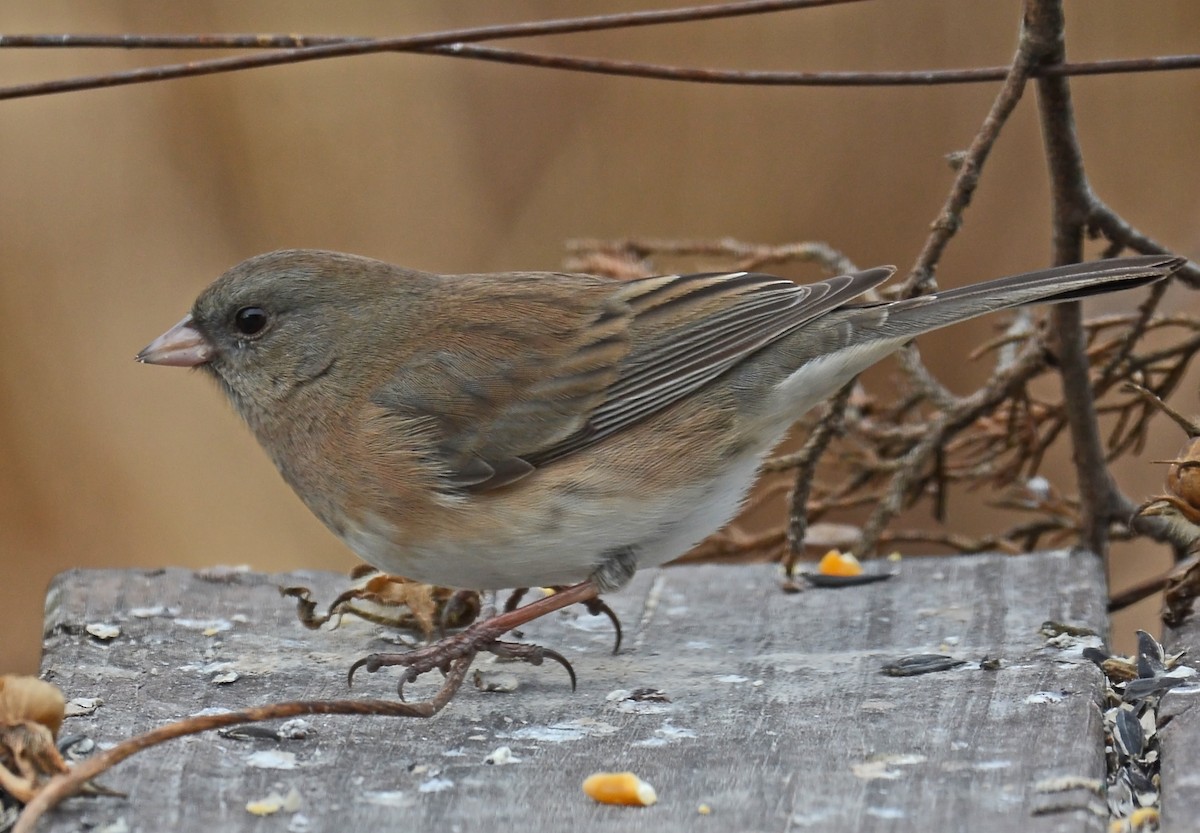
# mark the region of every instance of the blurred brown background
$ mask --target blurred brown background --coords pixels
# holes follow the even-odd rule
[[[735,237],[761,243],[824,239],[863,265],[912,262],[952,180],[944,155],[967,146],[996,91],[996,85],[881,89],[752,89],[590,76],[424,56],[379,55],[0,104],[0,671],[34,669],[44,588],[63,568],[248,563],[261,570],[349,566],[354,559],[295,499],[213,386],[197,376],[135,365],[132,354],[184,314],[197,292],[225,268],[252,254],[279,247],[332,247],[439,271],[558,268],[569,237]],[[1005,64],[1014,50],[1020,3],[904,0],[725,21],[546,39],[524,47],[679,64],[768,69],[905,69]],[[1183,254],[1200,257],[1200,71],[1082,79],[1073,82],[1082,144],[1094,186],[1126,217]],[[6,0],[0,23],[5,32],[180,32],[255,31],[391,35],[486,23],[669,5],[665,2],[451,4],[430,0],[400,3],[220,2],[158,3]],[[964,229],[939,270],[944,283],[959,283],[1045,265],[1049,256],[1047,191],[1031,94],[994,151]],[[1195,0],[1068,0],[1068,53],[1075,59],[1196,52],[1200,12]],[[204,57],[211,53],[0,51],[0,83],[7,84]],[[1174,455],[1182,437],[1164,420],[1143,460],[1122,467],[1119,480],[1136,500],[1158,489],[1164,469],[1144,462]],[[1148,545],[1120,548],[1114,584],[1165,566],[1166,553]],[[963,349],[926,349],[952,382]],[[1196,413],[1195,376],[1173,404]],[[963,509],[951,514],[963,529],[984,521]],[[962,345],[973,333],[960,328],[936,344]],[[1154,602],[1133,614],[1148,623]]]

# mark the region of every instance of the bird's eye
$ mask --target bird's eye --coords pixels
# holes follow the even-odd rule
[[[268,315],[262,308],[250,306],[239,309],[234,315],[234,324],[239,333],[245,336],[252,336],[261,332],[268,322]]]

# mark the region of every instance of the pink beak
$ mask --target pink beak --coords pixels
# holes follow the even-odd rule
[[[193,325],[190,313],[178,323],[153,341],[135,357],[138,362],[157,365],[185,367],[193,367],[204,364],[211,360],[214,353],[213,345]]]

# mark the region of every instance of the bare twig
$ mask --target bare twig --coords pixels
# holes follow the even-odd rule
[[[132,70],[123,72],[0,88],[0,100],[197,76],[348,56],[401,51],[423,51],[462,43],[635,27],[707,20],[858,2],[863,0],[742,0],[735,2],[681,8],[568,18],[469,28],[393,38],[342,41],[298,48],[286,48],[259,55],[239,56]]]
[[[73,795],[86,783],[132,755],[172,739],[230,726],[306,715],[329,714],[390,716],[420,718],[429,718],[441,711],[462,685],[474,655],[470,654],[452,662],[442,686],[432,699],[421,703],[406,703],[402,701],[364,700],[290,701],[232,712],[188,718],[165,725],[117,744],[72,767],[71,772],[51,778],[25,807],[12,831],[16,833],[32,833],[38,819],[64,799]]]
[[[1082,313],[1079,301],[1057,305],[1052,312],[1053,336],[1064,392],[1065,411],[1072,438],[1073,459],[1082,500],[1084,545],[1101,556],[1107,553],[1109,524],[1119,503],[1119,491],[1109,471],[1099,430],[1088,362],[1084,352]],[[1054,263],[1067,264],[1082,261],[1084,236],[1093,201],[1078,142],[1068,81],[1061,76],[1037,80],[1042,131],[1051,183]],[[1037,63],[1044,65],[1060,63],[1065,59],[1064,17],[1061,0],[1026,0],[1024,39]]]
[[[1034,346],[1024,352],[1012,365],[996,374],[985,387],[960,400],[954,409],[944,412],[929,425],[925,436],[904,455],[904,464],[892,476],[886,493],[864,526],[861,553],[871,552],[888,522],[905,506],[911,495],[911,488],[929,463],[948,438],[993,410],[1010,395],[1012,387],[1028,377],[1044,364],[1045,357],[1042,351]]]
[[[1090,193],[1089,225],[1092,231],[1103,235],[1108,239],[1143,254],[1168,254],[1169,249],[1136,229],[1116,213],[1094,193]],[[1184,282],[1194,288],[1200,288],[1200,265],[1190,261],[1175,273],[1175,278]]]
[[[1182,429],[1187,437],[1200,437],[1200,422],[1185,416],[1170,406],[1152,391],[1141,385],[1127,381],[1124,387],[1143,399],[1166,415]]]
[[[857,266],[843,253],[818,240],[771,246],[725,238],[720,240],[629,239],[612,240],[581,239],[568,241],[566,247],[569,254],[574,258],[587,257],[601,253],[644,261],[650,257],[715,258],[727,262],[732,260],[731,268],[748,271],[795,262],[810,262],[819,264],[832,275],[854,271]]]
[[[932,86],[1003,81],[1007,76],[1010,66],[936,70],[857,71],[775,71],[718,69],[699,67],[683,67],[639,62],[537,53],[483,46],[456,44],[422,50],[447,56],[590,73],[663,80],[714,84],[760,86],[867,87],[890,86]],[[1184,70],[1200,68],[1200,53],[1132,59],[1119,59],[1063,64],[1032,70],[1032,77],[1065,77]]]
[[[760,71],[671,66],[640,62],[532,52],[467,43],[468,37],[459,37],[455,42],[423,45],[359,36],[258,34],[148,35],[61,34],[0,35],[0,48],[233,49],[262,49],[293,50],[292,57],[285,59],[283,53],[268,63],[225,62],[212,69],[212,62],[195,62],[119,73],[0,88],[0,99],[25,97],[222,72],[372,51],[410,52],[588,73],[698,83],[763,86],[922,86],[1003,81],[1008,75],[1010,66],[936,70],[866,71]],[[1200,54],[1177,55],[1058,64],[1031,70],[1034,78],[1136,73],[1200,68]],[[297,57],[294,52],[355,44],[358,51]],[[738,13],[749,14],[784,10],[776,7]],[[662,20],[653,22],[683,22],[679,20]]]
[[[818,462],[833,437],[843,429],[842,419],[856,383],[853,379],[841,389],[828,404],[827,411],[810,434],[797,458],[793,489],[789,501],[789,517],[787,535],[788,550],[783,563],[787,577],[792,577],[796,565],[803,554],[803,547],[807,525],[807,507],[812,484]]]
[[[1122,338],[1119,347],[1099,373],[1099,385],[1103,386],[1110,382],[1143,336],[1170,284],[1166,281],[1160,281],[1151,287],[1145,299],[1139,306],[1137,319]]]
[[[1014,542],[1030,535],[1040,535],[1054,531],[1074,531],[1074,527],[1064,518],[1047,518],[1019,525],[1003,533],[972,537],[958,533],[940,530],[889,530],[880,535],[879,544],[883,546],[901,543],[917,543],[942,545],[960,553],[977,553],[999,551],[1016,554],[1024,550]]]
[[[957,173],[949,195],[914,265],[899,291],[906,296],[926,290],[932,284],[934,270],[945,248],[960,226],[962,214],[970,203],[983,166],[1004,124],[1019,102],[1034,62],[1022,40],[1002,88],[966,152],[959,161]],[[952,411],[968,407],[967,403],[954,397],[929,375],[913,352],[902,359],[910,384],[941,407],[943,414],[929,434],[906,453],[903,466],[894,474],[884,499],[875,509],[864,530],[863,552],[872,549],[885,526],[904,505],[907,493],[917,475],[937,452]]]
[[[932,230],[901,289],[903,295],[916,294],[929,288],[938,262],[947,245],[962,224],[962,214],[970,203],[983,166],[1004,124],[1019,102],[1034,64],[1024,40],[1022,40],[1001,89],[967,150],[958,162],[958,170],[949,195],[939,215],[932,225]]]

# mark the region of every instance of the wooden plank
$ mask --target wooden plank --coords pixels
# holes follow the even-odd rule
[[[1174,689],[1163,698],[1160,710],[1160,720],[1169,715],[1170,721],[1161,733],[1162,755],[1161,769],[1163,829],[1169,831],[1200,830],[1200,687],[1194,677],[1190,684]],[[1164,648],[1170,653],[1187,651],[1186,664],[1196,668],[1200,662],[1200,618],[1194,612],[1177,628],[1167,628],[1163,638]]]
[[[897,579],[856,588],[783,594],[772,566],[684,568],[640,574],[632,586],[609,600],[626,625],[626,648],[614,658],[606,620],[571,610],[531,627],[526,635],[567,654],[580,676],[575,694],[557,667],[503,666],[521,680],[518,692],[503,694],[466,690],[434,721],[341,717],[309,718],[312,731],[304,739],[239,741],[210,734],[174,742],[128,760],[101,780],[130,798],[72,799],[40,829],[61,831],[125,821],[130,830],[546,830],[625,831],[635,825],[658,831],[847,830],[1103,831],[1107,821],[1084,809],[1032,816],[1046,801],[1034,784],[1056,776],[1104,779],[1098,669],[1046,644],[1037,629],[1046,618],[1104,629],[1104,580],[1096,558],[1059,552],[1027,557],[986,556],[906,560]],[[334,631],[307,632],[275,589],[278,584],[308,584],[327,600],[344,584],[338,576],[236,574],[216,582],[184,570],[72,572],[57,578],[48,598],[44,674],[72,697],[104,698],[94,716],[69,719],[63,731],[107,743],[205,708],[233,709],[275,700],[345,697],[344,673],[352,658],[385,647],[377,627],[356,621]],[[584,777],[597,770],[634,770],[658,789],[659,803],[648,809],[596,805],[579,791]],[[1002,657],[1002,670],[982,671],[973,663],[947,672],[903,678],[882,675],[882,665],[905,655],[940,651],[971,661]],[[245,803],[294,786],[302,799],[300,814],[263,820],[247,814]],[[670,703],[612,701],[610,691],[661,688]],[[355,692],[387,697],[393,678],[360,674]],[[252,767],[255,753],[292,753],[294,770]],[[121,636],[102,643],[84,633],[85,624],[119,624]],[[520,763],[488,767],[483,759],[499,746],[509,746]],[[240,675],[234,683],[211,682],[228,669]]]

